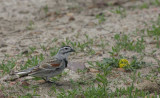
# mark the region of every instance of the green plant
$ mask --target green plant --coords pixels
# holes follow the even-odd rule
[[[33,92],[33,96],[39,96],[41,95],[37,94],[37,89],[40,87],[38,85],[34,85],[32,86]]]
[[[116,88],[116,90],[114,91],[109,91],[109,89],[107,87],[108,82],[106,78],[107,77],[105,77],[101,74],[102,75],[98,74],[96,79],[98,82],[98,87],[94,87],[96,86],[94,84],[90,84],[86,89],[82,89],[82,87],[80,86],[75,89],[75,88],[71,90],[65,91],[64,92],[64,88],[59,94],[58,92],[57,98],[74,98],[79,97],[94,98],[112,98],[116,97],[119,98],[124,97],[131,98],[144,97],[148,95],[150,93],[140,90],[139,90],[132,85],[126,88]],[[108,70],[107,74],[109,72]]]
[[[57,47],[54,47],[50,48],[50,55],[53,56],[57,54],[58,50],[58,48]]]
[[[34,96],[30,93],[26,93],[28,94],[22,96],[18,96],[18,98],[32,98]]]
[[[34,28],[34,22],[33,21],[29,21],[29,23],[27,27],[25,28],[28,30],[33,30]]]
[[[116,34],[114,37],[114,38],[116,41],[116,45],[112,47],[112,51],[114,51],[110,53],[116,52],[117,53],[122,49],[131,51],[135,51],[140,53],[141,52],[145,49],[145,46],[143,37],[142,36],[139,40],[138,38],[137,41],[133,41],[129,39],[131,38],[129,36],[125,34],[121,35],[120,34]]]
[[[47,14],[49,10],[48,5],[47,5],[43,7],[43,11],[44,9],[45,14]]]
[[[104,23],[102,22],[106,21],[104,13],[99,13],[101,14],[97,14],[96,17],[98,20],[99,24]]]
[[[136,69],[139,69],[145,66],[150,65],[145,62],[141,60],[143,59],[137,60],[139,59],[135,56],[132,56],[130,61],[129,65],[124,67],[125,70],[132,71]],[[119,68],[119,62],[123,59],[125,58],[121,56],[118,56],[116,59],[114,56],[110,58],[102,58],[104,59],[100,62],[95,62],[96,65],[101,65],[102,64],[103,65],[107,64],[111,67]],[[100,70],[103,69],[101,66],[98,67],[94,66],[95,65],[91,62],[88,62],[88,64],[92,65],[92,67],[96,67],[95,68]]]
[[[70,45],[71,41],[71,40],[68,39],[70,38],[66,38],[65,42],[64,43],[63,41],[61,46],[65,46]]]
[[[112,13],[119,14],[122,18],[126,17],[126,10],[124,8],[120,7],[116,8],[116,9],[111,11]]]
[[[151,38],[153,36],[156,41],[157,47],[158,48],[160,48],[160,15],[157,20],[157,23],[151,26],[153,27],[151,29],[147,29],[147,33]]]
[[[2,74],[9,73],[12,69],[13,68],[14,68],[16,64],[16,60],[12,58],[11,60],[7,60],[6,63],[3,61],[2,62],[0,65],[0,70],[2,70]]]
[[[34,47],[29,47],[29,49],[30,49],[32,53],[36,50],[36,47],[32,46]]]
[[[90,46],[88,49],[88,54],[93,55],[97,52],[94,51],[94,48],[93,50]]]
[[[149,8],[149,4],[147,3],[143,3],[140,7],[140,9]]]
[[[123,88],[117,88],[115,92],[110,93],[111,95],[110,96],[116,97],[114,96],[119,97],[123,97],[121,96],[125,97],[124,96],[127,98],[131,98],[144,97],[148,94],[150,93],[140,90],[139,90],[132,85],[126,88],[127,89]]]
[[[100,70],[104,69],[104,67],[105,65],[106,67],[106,63],[111,69],[111,67],[115,67],[118,68],[119,66],[119,59],[114,57],[110,57],[112,58],[102,58],[104,59],[100,62],[101,61],[96,61],[94,65],[93,62],[89,62],[88,60],[88,64],[92,66],[94,68]],[[96,65],[96,66],[95,67],[95,65]],[[104,65],[104,66],[103,66],[103,65]]]
[[[160,1],[159,0],[155,0],[151,2],[153,3],[151,4],[158,6],[160,5]]]
[[[39,55],[41,56],[33,56],[33,57],[28,59],[25,64],[26,65],[21,65],[21,70],[27,69],[28,67],[32,67],[38,65],[38,63],[44,59],[43,54]]]
[[[104,50],[106,46],[107,44],[108,46],[108,43],[104,43],[106,42],[102,39],[101,38],[101,42],[97,45],[103,49],[101,50]]]
[[[40,45],[41,49],[43,49],[43,51],[47,51],[46,50],[47,47],[43,45]]]
[[[102,62],[104,64],[108,64],[112,67],[117,67],[118,68],[119,59],[113,57],[111,58],[104,58]]]
[[[132,60],[130,64],[133,68],[137,69],[142,68],[145,64],[146,66],[146,62],[145,62],[141,60],[137,60],[139,59],[135,56],[132,56]]]
[[[77,41],[74,42],[72,41],[67,38],[66,38],[65,42],[62,42],[62,46],[71,45],[76,51],[79,50],[83,52],[85,51],[87,53],[91,55],[94,55],[95,53],[94,49],[91,47],[88,46],[93,46],[94,42],[95,41],[86,34],[84,35],[86,39],[84,39],[86,40],[81,42]]]

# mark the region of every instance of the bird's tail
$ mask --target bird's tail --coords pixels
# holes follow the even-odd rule
[[[18,72],[11,71],[10,74],[9,74],[3,78],[1,79],[0,80],[7,81],[14,81],[22,77],[28,76],[28,75],[32,70],[34,68],[31,68]]]
[[[19,77],[29,76],[27,75],[31,72],[24,71],[19,72],[15,73],[15,74],[21,76]]]
[[[20,77],[28,76],[28,75],[32,70],[34,68],[29,68],[27,69],[19,72],[15,72],[14,74],[19,76]]]
[[[14,81],[22,77],[28,76],[29,72],[25,71],[27,72],[23,71],[19,72],[15,72],[11,71],[11,73],[7,75],[0,79],[1,82],[1,80],[4,81]]]

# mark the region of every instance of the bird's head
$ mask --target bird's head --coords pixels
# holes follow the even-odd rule
[[[67,59],[69,55],[71,52],[75,52],[75,51],[72,47],[68,46],[64,46],[60,48],[56,56],[57,57],[60,59]]]

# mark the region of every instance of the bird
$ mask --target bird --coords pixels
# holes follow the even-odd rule
[[[43,79],[47,82],[54,82],[50,80],[50,78],[55,76],[61,74],[63,70],[67,67],[68,61],[68,56],[69,56],[71,52],[75,52],[75,51],[72,47],[68,46],[64,46],[62,47],[61,47],[56,55],[52,57],[48,58],[47,58],[41,62],[37,65],[33,67],[27,69],[19,72],[17,72],[14,74],[21,76],[19,77],[31,76],[35,77],[39,77]]]

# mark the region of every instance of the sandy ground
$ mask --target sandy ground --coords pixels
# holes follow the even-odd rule
[[[110,51],[115,42],[113,40],[114,35],[123,32],[132,36],[135,40],[140,37],[141,33],[136,30],[141,30],[147,28],[151,26],[153,22],[151,21],[155,21],[160,13],[160,7],[155,6],[151,6],[147,9],[143,9],[135,8],[134,10],[129,8],[140,5],[144,3],[143,1],[137,0],[121,0],[119,1],[121,6],[123,6],[126,10],[126,17],[122,18],[119,14],[112,13],[111,10],[115,10],[116,6],[112,7],[113,6],[105,6],[99,9],[99,5],[101,6],[101,1],[92,0],[94,1],[94,3],[90,0],[54,0],[10,0],[0,0],[0,60],[2,61],[7,53],[12,57],[28,49],[28,47],[34,46],[37,47],[37,51],[41,51],[40,45],[43,45],[53,47],[60,47],[61,43],[67,38],[73,41],[84,41],[85,39],[84,35],[86,34],[90,37],[94,39],[94,43],[99,43],[102,39],[108,44],[105,48],[103,56],[88,56],[84,53],[80,53],[72,55],[70,60],[73,61],[85,62],[88,61],[98,61],[103,59],[103,57],[110,57],[108,51]],[[51,85],[45,84],[38,88],[42,98],[49,97],[46,93],[47,93]],[[152,52],[152,50],[156,49],[155,45],[148,44],[153,40],[150,38],[145,38],[147,46],[144,52]],[[106,20],[104,23],[99,25],[97,20],[95,16],[100,13],[104,13]],[[130,57],[133,55],[139,56],[139,54],[132,52],[122,52],[123,55]],[[152,68],[145,68],[140,70],[144,75],[150,72]],[[150,57],[146,56],[144,59],[144,61],[156,63],[155,60]],[[131,74],[119,72],[121,76],[118,78],[128,78]],[[97,46],[92,47],[98,52],[102,52]],[[157,58],[160,58],[160,52],[159,49],[156,53]],[[53,39],[58,39],[58,41],[53,44],[50,44]],[[72,85],[68,85],[62,88],[70,89]],[[47,4],[48,8],[48,12],[46,14],[45,8]],[[112,0],[108,2],[118,2]],[[145,0],[145,2],[150,2],[149,0]],[[23,88],[19,88],[20,91]],[[119,74],[117,71],[116,74]],[[136,36],[134,35],[136,32]],[[79,76],[75,76],[76,78]],[[116,81],[118,79],[112,81]],[[125,85],[118,85],[121,86]],[[78,38],[75,37],[78,36]]]

